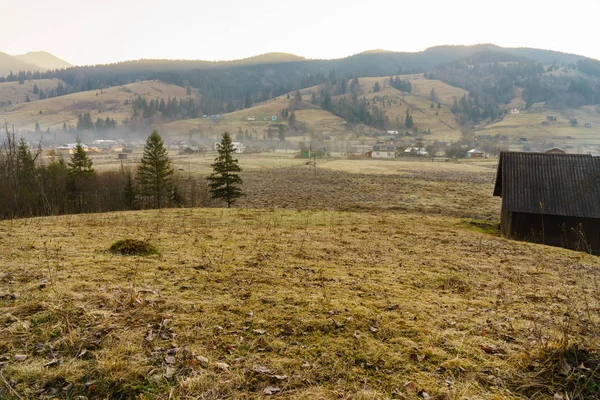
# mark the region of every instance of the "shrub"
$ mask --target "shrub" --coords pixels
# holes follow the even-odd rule
[[[112,244],[109,250],[111,253],[132,256],[130,255],[146,256],[156,254],[158,254],[156,247],[146,241],[139,240],[133,239],[123,239],[125,240],[120,240]]]

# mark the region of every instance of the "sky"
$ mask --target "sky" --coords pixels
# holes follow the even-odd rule
[[[180,59],[231,60],[272,52],[286,52],[309,58],[339,58],[373,49],[415,52],[437,45],[491,43],[507,47],[532,47],[573,53],[600,59],[600,47],[596,42],[596,16],[600,8],[599,0],[544,0],[505,0],[498,2],[463,0],[386,0],[295,0],[223,0],[217,1],[185,0],[32,0],[26,1],[0,0],[3,18],[0,24],[0,51],[13,55],[34,51],[47,51],[73,64],[84,65],[143,59]]]

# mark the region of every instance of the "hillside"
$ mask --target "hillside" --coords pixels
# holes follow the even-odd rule
[[[600,270],[598,258],[566,250],[510,241],[480,230],[475,223],[451,217],[433,217],[417,214],[225,209],[176,209],[168,210],[51,217],[0,222],[0,319],[0,351],[3,356],[3,375],[22,398],[90,396],[124,398],[261,398],[268,395],[286,399],[382,398],[546,399],[567,391],[575,398],[596,399],[598,331],[598,301],[594,285]],[[162,254],[143,258],[112,255],[106,250],[117,240],[129,237],[150,240]],[[0,398],[12,396],[6,385],[0,385]],[[31,235],[32,225],[39,234]]]
[[[553,147],[557,147],[571,153],[600,153],[600,115],[595,107],[582,107],[577,109],[557,110],[547,109],[541,105],[531,110],[514,115],[510,114],[505,116],[501,121],[477,127],[476,135],[486,135],[507,137],[499,142],[511,150],[520,151],[524,149],[530,151],[545,151]],[[577,119],[577,126],[571,126],[570,119]],[[556,121],[549,122],[547,117],[556,116]]]
[[[176,121],[157,125],[159,130],[172,138],[185,139],[196,136],[217,139],[225,132],[236,134],[240,129],[259,139],[268,138],[269,128],[273,138],[276,138],[279,123],[286,125],[286,140],[294,142],[310,142],[312,137],[329,136],[335,141],[344,140],[366,140],[374,142],[375,138],[366,136],[383,130],[361,124],[351,124],[332,113],[322,109],[319,105],[311,104],[312,93],[319,94],[323,87],[315,86],[302,90],[303,104],[296,107],[293,102],[294,92],[289,93],[290,99],[285,95],[254,105],[250,108],[223,114],[223,119],[214,125],[210,125],[210,119],[202,118]],[[389,86],[389,77],[359,78],[361,96],[367,99],[371,108],[379,107],[394,125],[390,129],[405,131],[400,122],[404,117],[408,108],[412,110],[415,125],[421,131],[427,132],[431,129],[431,135],[427,135],[426,140],[431,143],[436,140],[453,142],[460,139],[461,133],[449,108],[452,104],[454,97],[459,98],[467,92],[434,80],[425,80],[422,74],[399,76],[408,80],[413,84],[415,94],[407,94]],[[305,125],[300,132],[288,129],[288,121],[281,116],[281,111],[285,108],[292,111],[295,107],[300,108],[294,111],[297,121]],[[431,102],[428,98],[432,88],[436,90],[443,107],[430,109]],[[379,82],[383,89],[375,94],[372,89],[375,82]],[[333,96],[335,102],[346,95]],[[271,116],[278,116],[278,121],[271,121]]]
[[[25,71],[28,70],[37,70],[40,68],[35,65],[19,59],[2,52],[0,52],[0,76],[6,76],[11,72],[16,73],[21,70]]]
[[[65,83],[57,79],[40,79],[38,80],[26,80],[23,84],[19,84],[19,82],[0,82],[0,105],[6,105],[9,101],[14,104],[25,102],[28,95],[30,100],[34,101],[39,99],[39,94],[34,94],[34,86],[45,91],[55,89],[59,83],[63,84]]]
[[[87,112],[92,113],[92,121],[96,121],[96,118],[104,119],[108,117],[115,120],[120,124],[126,119],[131,119],[133,113],[132,102],[139,96],[145,97],[149,99],[167,99],[168,97],[187,98],[186,89],[178,86],[166,84],[158,81],[146,81],[102,90],[86,91],[48,99],[16,104],[0,109],[1,115],[23,133],[33,132],[35,123],[38,122],[43,132],[48,128],[54,131],[62,129],[64,123],[74,127],[77,122],[78,115]]]
[[[55,69],[68,68],[72,66],[72,65],[65,61],[47,52],[41,51],[31,52],[21,55],[17,55],[13,57],[17,59],[30,64],[38,66],[40,70],[49,70]]]

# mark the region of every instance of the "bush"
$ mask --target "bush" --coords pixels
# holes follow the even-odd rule
[[[114,254],[118,254],[132,256],[132,255],[145,256],[156,254],[158,254],[156,247],[146,241],[144,241],[133,239],[123,239],[125,240],[120,240],[111,245],[109,251]]]

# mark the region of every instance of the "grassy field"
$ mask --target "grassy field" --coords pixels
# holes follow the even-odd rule
[[[460,128],[456,122],[453,114],[444,103],[440,109],[430,108],[429,91],[434,87],[446,98],[452,93],[458,94],[463,93],[461,89],[450,90],[451,87],[438,81],[412,80],[414,92],[409,95],[389,86],[389,77],[379,77],[377,78],[360,78],[359,82],[363,97],[368,99],[371,107],[376,106],[384,111],[392,124],[402,122],[406,115],[407,109],[411,109],[415,126],[422,132],[431,131],[431,135],[426,135],[425,139],[430,143],[436,140],[445,141],[455,141],[461,138]],[[373,91],[374,82],[379,82],[382,89],[378,92]],[[410,75],[400,77],[406,79],[419,77]],[[397,128],[402,132],[405,128]]]
[[[48,128],[55,130],[62,130],[63,124],[76,126],[78,114],[90,111],[94,122],[98,117],[104,119],[110,117],[121,123],[124,119],[132,117],[133,110],[131,104],[123,104],[127,100],[131,101],[140,96],[150,99],[174,97],[181,98],[187,98],[186,89],[178,86],[163,83],[159,81],[145,81],[101,90],[81,92],[53,98],[17,104],[0,109],[0,116],[8,121],[23,133],[32,132],[37,121],[44,132]]]
[[[596,284],[600,269],[599,258],[556,248],[509,241],[496,236],[492,224],[465,219],[408,213],[222,209],[178,209],[29,219],[0,222],[0,365],[3,381],[0,385],[1,398],[97,398],[194,399],[275,397],[309,399],[341,398],[356,399],[415,398],[458,399],[551,398],[556,392],[574,398],[597,398],[597,358],[600,303]],[[111,255],[107,250],[115,241],[128,237],[147,240],[159,248],[160,255],[145,257]]]
[[[490,159],[475,163],[470,162],[466,160],[462,162],[430,162],[431,158],[417,161],[365,159],[366,160],[337,160],[323,164],[324,168],[345,172],[367,174],[393,174],[402,175],[411,174],[416,172],[425,174],[430,173],[450,174],[455,172],[460,173],[467,173],[489,175],[492,168],[494,173],[497,166],[497,159]]]
[[[502,135],[508,136],[510,140],[516,140],[520,138],[527,138],[528,143],[521,143],[535,147],[538,143],[543,143],[564,149],[569,152],[586,153],[590,151],[595,152],[600,151],[600,116],[593,107],[584,107],[574,110],[558,111],[539,108],[531,112],[524,112],[514,115],[506,115],[502,121],[488,125],[478,130],[477,134]],[[550,115],[557,117],[557,121],[544,125],[540,124]],[[568,123],[571,118],[578,119],[578,125],[574,127]],[[587,122],[591,127],[584,127]]]
[[[449,216],[495,221],[499,218],[500,208],[500,199],[492,196],[495,172],[491,169],[487,172],[473,172],[440,169],[436,171],[423,169],[415,163],[414,167],[407,166],[400,172],[393,174],[377,172],[367,169],[365,173],[354,173],[334,170],[339,167],[337,160],[317,166],[317,172],[310,171],[307,166],[302,167],[256,170],[244,174],[246,197],[240,200],[239,206],[253,208],[281,208],[301,210],[324,210],[370,212],[390,211],[419,213],[428,215]]]
[[[42,79],[38,80],[25,81],[23,85],[18,82],[4,82],[0,83],[0,103],[6,103],[10,100],[14,104],[26,102],[26,97],[29,95],[31,101],[39,100],[39,95],[34,94],[33,91],[34,85],[37,85],[39,89],[47,90],[56,89],[59,83],[65,83],[58,79]]]

